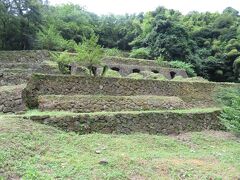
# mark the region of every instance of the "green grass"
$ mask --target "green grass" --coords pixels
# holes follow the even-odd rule
[[[191,133],[177,137],[149,135],[145,134],[121,135],[109,135],[97,134],[81,135],[61,131],[54,128],[17,117],[0,116],[0,179],[20,178],[29,180],[34,179],[120,179],[204,179],[237,179],[240,175],[240,140],[229,134],[221,132],[213,133],[214,132]],[[98,164],[101,159],[108,159],[108,164],[104,165]],[[100,150],[100,154],[96,154],[95,150]]]
[[[121,101],[126,100],[143,101],[141,100],[148,101],[157,100],[161,101],[176,102],[182,102],[182,101],[179,97],[175,96],[163,96],[149,95],[145,95],[127,96],[121,96],[103,95],[80,95],[76,94],[78,95],[41,95],[37,98],[41,101],[43,100],[45,102],[46,100],[55,102],[55,101],[59,102],[68,101],[76,101],[74,102],[82,101],[99,100],[97,101],[106,100],[117,100]]]
[[[23,88],[27,85],[25,84],[20,84],[22,85],[18,85],[4,86],[0,86],[0,92],[5,91],[14,91],[14,90],[19,88]]]
[[[181,114],[190,113],[194,114],[195,113],[210,113],[215,111],[219,111],[222,109],[218,108],[193,108],[193,109],[175,110],[155,110],[147,111],[131,111],[113,112],[107,112],[101,111],[103,112],[84,113],[76,113],[68,111],[40,111],[37,109],[27,111],[25,114],[19,115],[22,116],[28,117],[33,116],[43,116],[47,115],[52,116],[58,116],[56,117],[63,116],[73,116],[82,114],[95,115],[101,115],[108,114],[106,115],[123,114],[130,114],[149,113],[176,113]],[[13,115],[9,114],[4,116],[8,117],[10,117]]]

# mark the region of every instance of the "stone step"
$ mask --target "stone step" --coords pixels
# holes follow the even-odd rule
[[[0,67],[1,71],[3,69],[18,69],[16,68],[23,69],[32,69],[36,66],[35,64],[23,63],[4,63],[0,62]]]
[[[0,63],[40,63],[44,61],[52,59],[51,58],[51,53],[47,51],[43,50],[30,50],[26,51],[0,51]]]
[[[19,69],[24,70],[26,69],[31,70],[34,72],[38,72],[39,73],[48,71],[47,72],[48,75],[50,71],[51,72],[59,72],[58,65],[56,63],[52,62],[50,63],[52,64],[46,63],[0,63],[0,71]]]
[[[23,71],[25,70],[31,72],[39,73],[54,74],[59,74],[60,72],[56,64],[53,61],[52,65],[50,65],[46,63],[0,63],[0,72],[6,72]]]
[[[177,134],[192,131],[199,131],[212,129],[215,130],[219,130],[223,128],[218,118],[221,109],[212,109],[196,109],[182,110],[160,111],[148,111],[122,112],[88,113],[80,113],[58,112],[40,112],[36,111],[23,116],[32,120],[59,128],[68,131],[74,131],[81,134],[94,133],[121,133],[125,134],[136,133],[164,134]]]
[[[10,86],[0,86],[0,112],[7,113],[13,113],[26,110],[26,107],[23,102],[22,97],[22,91],[25,86],[27,86],[24,84],[20,84],[22,85]]]
[[[18,67],[17,64],[15,65],[10,65],[8,68],[0,69],[0,86],[18,85],[20,84],[27,83],[33,73],[37,73],[52,74],[60,74],[60,71],[47,65],[42,65],[35,69],[29,68],[24,68],[24,66],[23,65]]]
[[[170,96],[113,96],[91,95],[71,95],[73,96],[65,95],[48,95],[44,96],[39,96],[38,100],[39,108],[43,111],[55,111],[53,110],[62,111],[68,111],[80,113],[108,111],[108,112],[123,111],[140,111],[153,110],[176,109],[185,109],[188,107],[183,100],[178,97]]]
[[[194,107],[213,107],[217,105],[214,98],[214,94],[217,89],[223,87],[239,87],[239,84],[221,83],[199,82],[171,81],[149,80],[139,80],[127,78],[116,78],[94,77],[73,76],[61,75],[50,75],[34,74],[28,84],[23,93],[25,101],[29,108],[34,108],[38,107],[38,96],[43,95],[94,95],[117,96],[136,96],[140,95],[165,96],[176,96],[181,98],[185,102],[189,104]]]
[[[13,70],[15,71],[10,70],[12,71],[1,72],[0,70],[0,86],[6,86],[17,85],[27,83],[28,80],[30,79],[32,72],[30,72],[27,70],[19,71],[21,70]]]

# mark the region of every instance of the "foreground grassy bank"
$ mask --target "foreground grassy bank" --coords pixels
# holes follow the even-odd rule
[[[128,135],[113,135],[93,134],[80,136],[74,133],[67,133],[48,126],[15,117],[0,116],[0,179],[6,179],[10,178],[17,179],[21,178],[24,179],[150,179],[171,179],[208,179],[212,178],[235,179],[240,178],[240,140],[229,133],[208,131],[197,133],[190,133],[177,136],[161,136],[140,134]],[[103,160],[103,163],[98,163]]]

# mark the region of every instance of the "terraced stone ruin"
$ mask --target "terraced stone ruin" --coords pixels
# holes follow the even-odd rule
[[[127,133],[139,132],[155,134],[161,133],[168,134],[209,129],[220,130],[222,127],[218,118],[221,107],[214,101],[214,93],[218,88],[225,87],[238,86],[237,84],[229,83],[223,83],[180,81],[170,80],[175,76],[181,76],[187,79],[187,75],[184,70],[167,67],[159,67],[152,61],[128,59],[113,57],[106,57],[103,62],[112,70],[120,72],[123,78],[79,76],[75,75],[62,75],[58,68],[57,63],[53,60],[50,52],[46,51],[21,51],[17,52],[0,52],[0,65],[1,69],[0,78],[0,112],[5,113],[14,113],[27,119],[58,127],[68,131],[75,131],[81,134],[94,132],[105,133]],[[143,71],[147,71],[165,76],[167,80],[141,79],[133,79],[124,77],[134,72],[139,73]],[[75,65],[71,67],[72,74],[78,74],[79,67]]]

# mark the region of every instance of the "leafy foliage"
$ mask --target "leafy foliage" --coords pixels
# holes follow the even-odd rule
[[[128,53],[122,51],[116,48],[113,48],[109,49],[111,48],[107,48],[103,50],[105,51],[104,52],[105,56],[113,56],[124,57],[128,57]]]
[[[73,41],[68,41],[63,38],[54,26],[51,26],[48,28],[38,32],[37,37],[37,39],[36,48],[43,49],[48,49],[52,50],[61,51],[66,50],[73,51],[74,47],[76,43]]]
[[[104,54],[104,51],[102,47],[96,43],[99,41],[97,36],[93,34],[89,39],[84,38],[82,43],[78,44],[80,45],[75,45],[75,50],[77,54],[76,55],[72,55],[68,53],[63,53],[59,56],[58,60],[60,69],[63,73],[65,71],[64,68],[64,64],[66,67],[66,65],[71,63],[74,62],[78,63],[83,64],[89,69],[90,73],[90,75],[96,76],[97,74],[97,66],[100,66],[102,61],[102,58]]]
[[[109,69],[108,69],[104,75],[106,77],[112,77],[121,78],[122,77],[120,73],[116,71]]]
[[[71,56],[69,53],[65,52],[61,53],[58,57],[57,55],[56,60],[58,64],[59,70],[64,74],[69,74],[71,73],[69,68],[68,68],[70,63],[73,62],[74,62],[76,61],[76,57],[75,56]]]
[[[141,48],[137,49],[132,50],[131,54],[130,52],[130,57],[132,58],[145,59],[149,59],[150,57],[150,50],[147,48]]]
[[[240,88],[236,89],[238,88],[224,89],[221,89],[217,94],[218,101],[222,103],[224,106],[225,107],[220,117],[223,123],[226,127],[229,130],[234,132],[238,134],[240,134]]]
[[[188,76],[192,77],[196,76],[196,74],[193,68],[194,68],[192,64],[183,62],[181,61],[172,61],[168,63],[172,66],[170,67],[183,69],[187,72]]]
[[[142,74],[138,73],[132,73],[128,75],[127,78],[136,79],[143,79],[144,77]]]
[[[239,82],[239,66],[238,59],[240,56],[240,19],[239,12],[232,7],[228,7],[221,13],[205,13],[193,12],[183,15],[177,11],[159,7],[155,10],[150,12],[131,15],[118,15],[97,16],[96,14],[88,12],[79,5],[67,4],[56,6],[52,6],[47,3],[49,1],[35,0],[23,0],[19,1],[7,0],[2,0],[0,3],[0,49],[5,50],[38,49],[46,49],[60,51],[66,50],[72,52],[76,51],[75,45],[83,42],[85,38],[90,40],[91,34],[95,34],[99,37],[98,44],[106,49],[110,48],[112,50],[106,50],[106,55],[127,56],[119,50],[131,52],[131,57],[150,59],[157,59],[160,57],[167,61],[179,60],[186,63],[191,63],[197,75],[212,81],[224,81]]]
[[[75,47],[76,53],[77,51],[77,56],[76,60],[81,63],[86,64],[87,66],[91,68],[91,67],[96,66],[101,64],[101,60],[104,54],[104,52],[100,45],[97,44],[98,40],[98,38],[96,35],[92,35],[89,40],[85,38],[84,38],[82,43]]]
[[[32,1],[26,0],[19,1],[11,0],[1,0],[0,3],[0,45],[1,49],[7,50],[18,49],[29,49],[33,48],[35,39],[36,38],[36,34],[39,29],[43,19],[42,18],[41,9],[43,6],[43,2],[39,0],[30,0]]]

